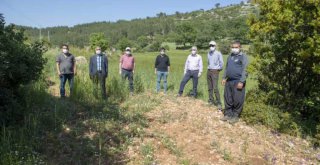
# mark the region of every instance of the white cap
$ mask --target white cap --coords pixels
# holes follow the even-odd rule
[[[125,51],[126,50],[132,51],[131,50],[131,48],[130,47],[126,47]]]
[[[210,41],[209,45],[216,45],[216,42],[214,41]]]

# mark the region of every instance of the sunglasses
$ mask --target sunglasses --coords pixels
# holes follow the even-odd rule
[[[217,45],[210,45],[210,47],[215,47]]]

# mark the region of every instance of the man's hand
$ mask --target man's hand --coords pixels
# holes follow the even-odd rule
[[[60,77],[61,76],[61,72],[59,70],[58,72],[58,76]]]
[[[237,89],[242,89],[244,84],[241,82],[240,81],[237,85]]]
[[[198,77],[202,76],[201,75],[200,71],[198,74]]]
[[[226,79],[223,79],[221,83],[221,85],[225,86],[226,82]]]
[[[120,76],[122,73],[122,71],[120,69],[119,72]]]
[[[132,71],[133,75],[135,71],[133,69]]]

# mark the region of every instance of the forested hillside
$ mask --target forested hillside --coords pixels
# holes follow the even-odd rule
[[[89,42],[89,36],[93,33],[103,33],[108,40],[110,47],[116,47],[120,41],[128,39],[137,49],[143,48],[151,44],[160,43],[163,41],[174,42],[181,44],[191,43],[201,47],[203,44],[207,45],[207,42],[213,39],[216,40],[230,40],[237,39],[243,42],[248,42],[247,36],[248,28],[246,21],[249,13],[257,13],[257,7],[250,4],[239,4],[220,8],[217,6],[213,9],[205,11],[203,10],[194,11],[189,13],[183,13],[177,12],[172,15],[168,15],[165,13],[159,13],[157,16],[138,19],[134,19],[129,21],[123,20],[119,20],[116,22],[96,22],[77,25],[73,27],[62,26],[58,27],[50,27],[41,29],[41,37],[45,40],[50,40],[50,43],[55,46],[65,43],[81,47],[87,46]],[[33,41],[39,40],[40,34],[40,28],[23,27],[27,35]]]

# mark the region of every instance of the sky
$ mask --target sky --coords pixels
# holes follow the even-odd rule
[[[2,13],[5,18],[6,24],[10,24],[13,23],[17,25],[21,25],[41,28],[57,26],[68,26],[70,27],[79,24],[95,22],[108,21],[114,22],[118,20],[129,20],[137,18],[143,18],[156,16],[157,13],[163,12],[168,15],[173,14],[177,11],[182,12],[189,12],[201,9],[208,10],[214,8],[216,3],[220,3],[220,6],[226,6],[230,4],[239,4],[242,0],[111,0],[37,0],[0,0],[0,13]]]

